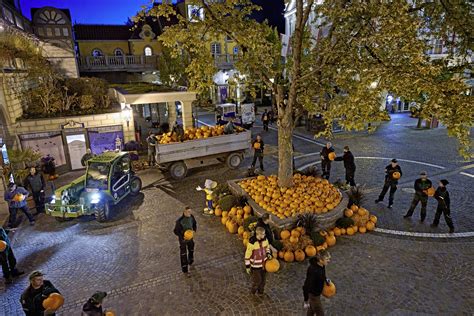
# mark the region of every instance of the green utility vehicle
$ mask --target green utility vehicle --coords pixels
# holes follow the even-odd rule
[[[111,208],[129,195],[135,196],[140,192],[142,185],[141,179],[134,174],[131,167],[131,160],[129,154],[125,152],[106,152],[91,159],[87,162],[87,169],[86,174],[73,181],[69,184],[57,189],[50,203],[46,203],[46,213],[54,217],[59,221],[63,221],[85,215],[94,215],[99,222],[103,222],[109,219],[111,215]]]

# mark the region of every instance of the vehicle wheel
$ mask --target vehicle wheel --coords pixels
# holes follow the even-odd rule
[[[66,222],[71,221],[74,219],[72,218],[68,218],[58,217],[54,217],[57,222]]]
[[[97,206],[95,210],[95,216],[97,221],[99,222],[103,222],[107,221],[110,217],[110,207],[108,202],[104,202],[103,204]]]
[[[140,178],[138,177],[133,177],[130,184],[130,194],[134,196],[138,194],[140,191],[142,187],[142,182]]]
[[[179,180],[185,178],[187,174],[187,168],[186,164],[182,161],[177,161],[179,162],[175,162],[170,166],[169,170],[172,178],[175,179]]]
[[[226,160],[227,166],[231,169],[237,169],[240,165],[243,159],[241,154],[239,153],[233,153],[229,154]]]

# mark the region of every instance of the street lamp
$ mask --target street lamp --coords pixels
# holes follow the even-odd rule
[[[122,117],[127,123],[127,130],[129,127],[129,123],[132,118],[132,109],[128,104],[122,103]]]

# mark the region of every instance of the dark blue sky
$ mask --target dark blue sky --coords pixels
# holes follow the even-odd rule
[[[142,5],[146,5],[151,1],[147,0],[21,0],[20,3],[23,13],[26,17],[31,18],[31,8],[47,6],[51,6],[59,8],[66,8],[71,10],[72,22],[92,24],[121,24],[126,22],[128,17],[135,15]]]

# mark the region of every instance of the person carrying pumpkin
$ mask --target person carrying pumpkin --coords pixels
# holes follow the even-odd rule
[[[322,250],[317,253],[315,257],[310,258],[309,262],[310,264],[307,270],[306,278],[303,286],[304,306],[307,310],[307,315],[325,316],[320,297],[323,291],[325,282],[328,286],[330,284],[330,280],[326,278],[326,273],[325,268],[330,261],[331,257],[329,252],[325,250]]]
[[[343,156],[339,157],[337,157],[333,160],[338,161],[342,161],[344,162],[345,172],[345,176],[346,184],[348,184],[352,187],[356,186],[355,180],[354,179],[356,168],[354,157],[349,148],[349,146],[344,146],[344,152]]]
[[[258,157],[261,171],[264,171],[263,163],[264,147],[264,143],[262,139],[261,135],[257,135],[255,140],[252,143],[252,148],[254,149],[254,153],[253,160],[251,166],[254,170],[256,163]]]
[[[326,146],[322,148],[320,152],[321,160],[321,167],[323,172],[322,177],[329,180],[331,167],[331,163],[333,159],[330,159],[330,153],[334,153],[334,150],[331,142],[327,142]]]
[[[446,187],[449,183],[449,181],[445,179],[439,181],[439,185],[434,194],[434,198],[437,200],[438,204],[433,223],[432,222],[431,227],[437,227],[439,223],[442,212],[444,215],[445,221],[449,228],[449,233],[454,233],[454,227],[452,219],[450,215],[450,197]]]
[[[33,271],[29,276],[29,280],[30,284],[27,288],[22,294],[20,298],[20,302],[22,306],[23,310],[27,316],[32,316],[55,315],[55,310],[50,309],[46,309],[43,305],[43,303],[51,294],[56,293],[60,294],[60,293],[49,280],[44,280],[42,272],[38,271]]]
[[[4,200],[8,202],[10,215],[9,218],[9,227],[13,227],[16,223],[16,217],[18,210],[21,210],[27,217],[31,225],[35,225],[35,221],[33,217],[29,211],[26,200],[29,193],[26,189],[22,187],[18,187],[15,183],[10,183],[7,189],[4,194]]]
[[[194,245],[193,234],[197,229],[197,223],[192,213],[191,208],[186,206],[182,216],[176,221],[175,227],[173,232],[178,237],[180,248],[180,257],[182,272],[186,274],[188,273],[188,266],[191,267],[193,263],[194,259]],[[188,232],[191,231],[191,233]]]
[[[210,215],[214,213],[213,200],[213,191],[217,186],[217,182],[213,181],[207,178],[204,185],[204,189],[199,186],[195,189],[198,191],[205,191],[206,195],[206,206],[203,210],[203,214]]]
[[[268,259],[272,259],[271,249],[268,241],[265,235],[265,229],[262,227],[257,227],[255,231],[255,235],[251,237],[247,245],[245,256],[245,260],[246,272],[251,275],[252,280],[251,293],[254,294],[257,292],[260,294],[264,294],[265,278],[266,278],[265,261]]]
[[[24,274],[24,271],[19,271],[16,267],[17,262],[11,247],[11,243],[8,236],[8,232],[12,230],[1,228],[0,226],[0,242],[2,243],[0,246],[0,263],[2,267],[2,270],[5,281],[5,284],[10,284],[13,282],[13,278]]]
[[[388,208],[392,208],[394,200],[394,195],[397,189],[398,181],[402,175],[402,171],[398,163],[397,159],[392,159],[390,164],[385,168],[385,179],[383,188],[379,196],[375,201],[375,203],[379,203],[379,202],[383,201],[384,197],[390,187]]]
[[[432,183],[427,177],[427,172],[423,170],[420,174],[420,178],[415,181],[414,185],[415,193],[409,209],[403,218],[410,218],[413,214],[416,207],[421,200],[421,206],[420,221],[423,222],[426,217],[426,210],[428,199],[428,195],[426,190],[432,188]]]

